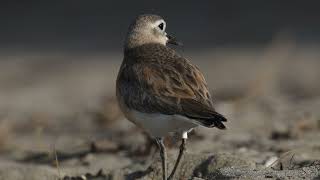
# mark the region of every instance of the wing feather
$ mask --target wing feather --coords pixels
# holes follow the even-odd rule
[[[149,59],[149,61],[138,61],[121,68],[128,68],[124,71],[128,74],[120,76],[120,81],[126,81],[127,86],[122,90],[125,94],[121,93],[128,96],[124,100],[126,104],[129,108],[135,109],[143,112],[150,113],[177,114],[185,116],[193,120],[198,124],[209,127],[216,127],[222,129],[226,127],[221,123],[227,120],[224,117],[215,111],[210,94],[205,80],[199,69],[187,60],[177,55],[167,56],[162,56],[159,54],[153,54]],[[153,56],[157,56],[157,60],[152,59]]]

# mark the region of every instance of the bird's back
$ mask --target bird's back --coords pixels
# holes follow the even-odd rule
[[[160,44],[147,44],[134,48],[125,51],[125,55],[117,80],[117,96],[121,106],[130,109],[145,113],[159,113],[169,115],[180,115],[194,120],[199,124],[209,127],[225,128],[222,122],[227,120],[224,117],[216,112],[213,107],[211,96],[204,78],[200,70],[186,59],[177,54],[174,50]]]

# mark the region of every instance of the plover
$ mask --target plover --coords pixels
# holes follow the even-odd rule
[[[225,117],[215,111],[209,90],[203,75],[200,71],[199,68],[167,46],[167,44],[181,45],[174,38],[166,33],[166,23],[163,18],[157,15],[146,14],[138,16],[129,27],[124,46],[124,58],[119,71],[116,84],[116,95],[121,108],[126,118],[134,123],[143,129],[156,140],[160,150],[160,154],[162,161],[163,179],[167,180],[166,150],[163,142],[163,138],[172,132],[181,134],[182,141],[178,157],[171,173],[168,179],[173,177],[186,147],[185,146],[188,132],[198,125],[211,128],[214,127],[221,129],[226,128],[223,122],[227,121]]]

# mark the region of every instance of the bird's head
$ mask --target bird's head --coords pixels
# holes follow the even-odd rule
[[[164,45],[168,44],[166,43],[177,45],[183,45],[179,42],[173,37],[167,34],[165,30],[166,30],[166,23],[163,18],[157,15],[144,14],[146,15],[141,15],[136,18],[130,26],[126,38],[125,44],[125,48],[128,49],[140,46],[145,44],[152,43],[158,43]]]

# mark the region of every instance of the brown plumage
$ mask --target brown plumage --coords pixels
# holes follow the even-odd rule
[[[176,53],[171,49],[163,45],[152,43],[126,50],[124,59],[120,69],[117,81],[117,89],[118,95],[126,106],[131,109],[146,113],[159,113],[169,115],[181,115],[191,119],[198,124],[208,127],[216,127],[222,129],[226,128],[223,123],[226,119],[214,110],[212,100],[207,85],[203,76],[199,69],[187,60]]]

